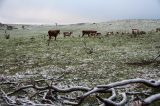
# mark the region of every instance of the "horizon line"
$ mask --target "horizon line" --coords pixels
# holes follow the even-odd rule
[[[160,18],[158,19],[113,19],[99,22],[82,22],[72,23],[68,23],[64,24],[66,23],[62,24],[58,24],[57,22],[57,26],[66,25],[72,25],[81,24],[85,24],[98,23],[102,23],[115,21],[119,21],[132,20],[160,20]],[[17,23],[19,22],[15,23],[10,23],[0,22],[2,24],[6,24],[10,25],[8,24],[12,25],[16,24],[17,25],[50,25],[48,26],[52,25],[56,26],[56,21],[55,24],[39,23]]]

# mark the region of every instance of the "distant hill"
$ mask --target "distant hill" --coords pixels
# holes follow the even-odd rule
[[[118,31],[122,32],[123,31],[131,32],[131,29],[137,28],[141,30],[148,31],[154,30],[159,27],[160,27],[160,19],[155,20],[149,19],[136,19],[132,20],[118,20],[105,22],[97,23],[89,23],[77,24],[67,25],[55,27],[57,28],[63,30],[61,31],[65,30],[74,31],[80,34],[82,30],[88,30],[86,29],[91,30],[89,29],[93,30],[97,30],[99,32],[106,33],[108,31],[114,31],[112,32]]]
[[[101,34],[106,34],[106,32],[110,31],[117,32],[117,31],[121,32],[128,31],[126,32],[131,32],[131,29],[136,28],[140,29],[141,30],[148,31],[155,30],[155,29],[160,27],[160,19],[133,19],[129,20],[130,19],[126,20],[117,20],[104,22],[98,23],[81,23],[65,25],[57,25],[59,26],[51,25],[25,25],[29,32],[30,29],[31,33],[33,31],[35,32],[47,34],[47,31],[51,29],[59,29],[62,31],[60,32],[67,31],[73,31],[74,35],[80,35],[82,34],[82,30],[98,30],[96,31],[103,33]],[[19,29],[22,29],[22,25],[20,24],[13,24],[11,25]],[[12,24],[7,24],[10,25]]]

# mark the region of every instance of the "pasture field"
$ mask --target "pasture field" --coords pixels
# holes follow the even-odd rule
[[[135,22],[128,22],[131,24],[124,24],[124,26],[119,27],[120,20],[119,24],[118,21],[115,26],[111,26],[116,22],[112,22],[112,25],[107,23],[107,25],[102,23],[90,25],[91,24],[80,25],[58,26],[49,26],[45,25],[37,26],[27,26],[25,30],[21,29],[21,25],[15,25],[19,29],[14,29],[6,32],[10,34],[10,39],[5,39],[4,34],[4,30],[0,30],[0,75],[3,76],[7,75],[10,76],[17,76],[21,78],[27,75],[33,75],[36,79],[42,76],[47,78],[55,77],[63,75],[62,85],[71,85],[75,86],[77,85],[93,87],[100,84],[106,84],[124,79],[139,78],[152,79],[159,80],[160,76],[160,57],[152,63],[148,64],[147,63],[155,58],[160,52],[160,33],[154,32],[139,36],[136,38],[132,38],[128,35],[114,35],[107,37],[105,35],[105,31],[108,31],[107,28],[111,31],[130,31],[127,26],[134,25]],[[49,47],[47,44],[48,42],[47,31],[52,28],[56,28],[62,31],[73,31],[73,37],[69,37],[63,38],[63,35],[58,36],[57,41],[51,40]],[[97,38],[79,37],[81,34],[81,30],[86,28],[87,29],[91,28],[92,29],[100,28],[96,30],[102,33],[102,38]],[[156,21],[156,24],[152,22],[148,21],[145,25],[138,22],[137,26],[139,25],[142,30],[149,31],[159,26],[160,28],[160,21]],[[146,21],[142,21],[143,23],[147,22]],[[105,30],[105,25],[107,26]]]

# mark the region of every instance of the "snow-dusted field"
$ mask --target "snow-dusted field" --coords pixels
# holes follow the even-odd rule
[[[4,30],[0,30],[0,77],[8,76],[11,77],[15,77],[19,79],[44,78],[56,78],[59,76],[64,75],[62,80],[59,82],[61,86],[72,85],[76,85],[93,87],[99,84],[104,84],[121,80],[125,79],[138,78],[152,79],[159,80],[160,76],[160,58],[157,58],[157,60],[149,64],[145,64],[149,61],[152,61],[160,52],[160,33],[156,33],[155,30],[156,28],[160,27],[160,20],[123,20],[119,21],[116,21],[100,23],[93,23],[69,25],[49,26],[46,25],[36,26],[27,25],[25,30],[21,29],[21,25],[13,25],[18,28],[6,32],[10,35],[10,39],[5,39],[4,34]],[[63,38],[63,35],[58,36],[57,41],[51,40],[49,47],[47,44],[48,37],[46,36],[49,29],[60,29],[61,32],[66,31],[73,31],[73,37]],[[136,38],[132,38],[128,35],[113,35],[107,38],[105,35],[107,31],[122,32],[126,31],[131,33],[131,28],[137,28],[151,33],[144,35],[142,35]],[[102,33],[101,39],[95,38],[79,37],[81,34],[81,30],[92,29]]]

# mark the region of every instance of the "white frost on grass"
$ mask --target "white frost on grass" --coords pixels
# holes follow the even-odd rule
[[[157,68],[152,69],[144,68],[146,69],[141,69],[137,71],[137,72],[134,76],[145,79],[152,79],[159,80],[160,78],[160,70]]]

